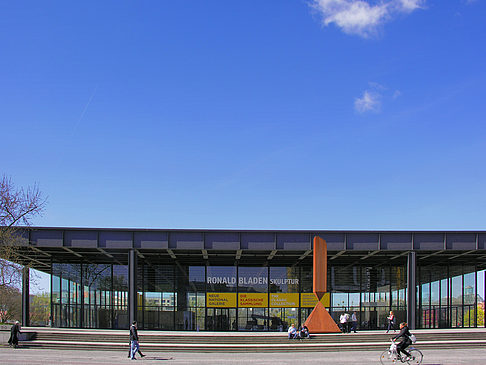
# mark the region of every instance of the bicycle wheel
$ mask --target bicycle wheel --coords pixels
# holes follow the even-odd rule
[[[419,349],[413,348],[408,351],[411,355],[411,357],[407,364],[410,364],[417,365],[422,363],[423,357],[423,355]]]
[[[390,364],[395,364],[396,360],[395,355],[389,351],[387,351],[389,350],[385,351],[381,354],[380,359],[381,364],[385,365]]]

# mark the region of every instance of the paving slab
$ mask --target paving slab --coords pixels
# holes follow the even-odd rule
[[[0,348],[0,364],[21,364],[36,365],[41,364],[70,365],[90,364],[94,365],[113,364],[117,365],[139,363],[147,365],[151,364],[168,365],[193,364],[239,364],[243,365],[254,364],[270,365],[291,364],[379,364],[380,351],[323,352],[301,353],[260,353],[256,354],[240,353],[168,353],[144,351],[143,346],[141,348],[147,356],[134,361],[127,358],[128,348],[126,352],[100,351],[73,350],[25,349]],[[424,365],[435,365],[486,364],[486,350],[449,350],[424,350]]]

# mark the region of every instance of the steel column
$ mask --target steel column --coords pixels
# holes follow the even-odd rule
[[[79,308],[78,325],[79,329],[84,327],[84,280],[83,278],[84,272],[83,268],[84,264],[80,262],[80,277],[79,279],[80,283],[79,287],[80,303]]]
[[[137,320],[137,259],[137,255],[134,249],[129,249],[128,266],[129,281],[128,292],[128,301],[129,321],[130,326],[132,322]]]
[[[416,329],[416,275],[417,263],[416,252],[412,251],[408,253],[407,272],[407,321],[409,329]]]
[[[29,268],[25,266],[22,270],[22,327],[26,327],[30,326],[30,314],[29,287],[30,277],[29,272]]]

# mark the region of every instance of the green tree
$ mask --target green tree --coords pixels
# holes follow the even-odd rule
[[[41,294],[35,295],[31,297],[30,308],[30,321],[31,325],[44,325],[48,324],[49,320],[50,310],[50,293],[43,293]]]
[[[484,327],[484,309],[478,306],[477,311],[477,322],[478,328],[479,326]]]
[[[477,326],[479,327],[483,327],[484,325],[484,311],[479,305],[476,310],[472,309],[471,309],[464,314],[464,326],[467,327],[474,327],[475,322],[474,319],[475,314],[477,317]]]

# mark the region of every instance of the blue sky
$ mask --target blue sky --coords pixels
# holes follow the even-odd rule
[[[375,1],[332,0],[280,1],[31,1],[0,2],[0,112],[1,134],[0,173],[10,176],[21,187],[37,182],[48,198],[46,213],[32,223],[43,226],[192,228],[317,229],[485,229],[486,83],[486,1],[403,0]]]

